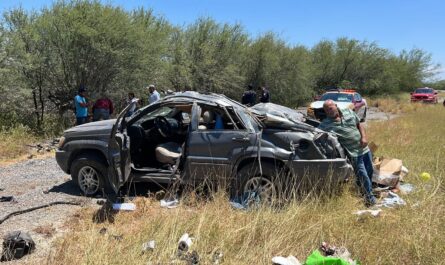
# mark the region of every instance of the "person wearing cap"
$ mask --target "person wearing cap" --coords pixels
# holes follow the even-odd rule
[[[152,104],[160,100],[161,97],[160,96],[159,92],[156,91],[156,87],[153,85],[149,85],[149,92],[150,94],[148,100],[149,100],[149,104]]]
[[[74,100],[76,112],[76,125],[80,125],[86,123],[87,123],[88,117],[88,104],[86,100],[86,88],[83,86],[81,86],[78,91],[78,94],[75,96]]]

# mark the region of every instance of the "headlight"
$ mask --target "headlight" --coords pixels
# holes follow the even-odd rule
[[[59,141],[58,146],[59,150],[60,149],[62,148],[65,141],[65,137],[63,136],[62,136]]]

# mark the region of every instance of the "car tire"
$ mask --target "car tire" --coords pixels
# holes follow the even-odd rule
[[[83,155],[76,158],[73,162],[71,168],[71,174],[72,180],[80,189],[83,195],[88,196],[93,196],[97,194],[107,194],[112,192],[111,186],[107,178],[107,172],[106,163],[102,161],[98,157],[91,155]]]
[[[259,200],[261,203],[272,204],[276,203],[280,196],[280,186],[277,180],[278,178],[278,167],[274,163],[268,162],[262,162],[262,176],[259,169],[258,161],[254,163],[250,163],[242,167],[238,172],[236,178],[232,187],[232,194],[239,198],[242,198],[246,196],[251,192],[259,191]]]

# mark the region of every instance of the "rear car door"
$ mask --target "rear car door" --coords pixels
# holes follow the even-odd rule
[[[110,166],[108,168],[108,174],[109,182],[116,193],[117,193],[120,187],[127,181],[131,171],[130,141],[128,134],[127,136],[126,121],[126,116],[132,105],[130,104],[120,113],[112,129],[108,145],[108,162]]]
[[[257,139],[257,135],[254,130],[249,128],[248,126],[218,129],[199,129],[197,124],[192,124],[191,130],[188,141],[188,151],[186,164],[187,174],[194,180],[206,180],[211,179],[214,181],[224,180],[231,175],[233,166],[242,155],[246,155],[250,152],[254,152],[252,146],[255,146]],[[236,119],[239,124],[243,124],[243,120],[236,116],[235,112],[231,113],[220,111],[226,114],[225,120],[229,119],[229,114],[232,119]],[[196,122],[199,118],[200,114],[197,113],[192,122]]]

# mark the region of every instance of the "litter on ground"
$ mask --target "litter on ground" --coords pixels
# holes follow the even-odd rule
[[[179,206],[179,201],[177,199],[167,200],[162,199],[161,201],[160,199],[160,205],[162,208],[166,208],[170,209],[175,208]]]
[[[113,210],[128,211],[134,211],[136,209],[136,205],[133,203],[114,203],[112,206]]]

